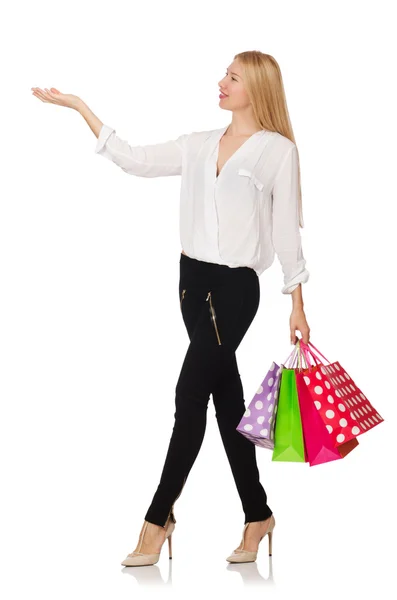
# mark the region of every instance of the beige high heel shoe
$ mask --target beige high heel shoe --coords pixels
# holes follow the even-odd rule
[[[157,563],[160,557],[161,549],[159,553],[153,553],[147,554],[139,552],[141,548],[146,530],[148,525],[148,521],[144,521],[144,526],[140,538],[140,543],[137,550],[127,555],[121,565],[126,566],[138,566],[153,565]],[[172,559],[172,533],[174,530],[176,521],[172,510],[166,522],[165,528],[166,532],[164,542],[168,538],[169,559]]]
[[[226,558],[227,561],[235,563],[250,562],[254,562],[257,557],[257,551],[248,551],[244,549],[244,535],[247,528],[249,524],[249,522],[245,524],[243,531],[241,545],[241,549],[234,550],[232,554]],[[275,524],[275,519],[272,513],[266,532],[261,536],[259,543],[267,534],[269,537],[269,556],[272,556],[272,539],[273,531]]]

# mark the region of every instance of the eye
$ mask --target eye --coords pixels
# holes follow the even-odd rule
[[[237,79],[232,76],[231,79],[235,81],[237,81]],[[227,75],[228,75],[227,71],[226,74]]]

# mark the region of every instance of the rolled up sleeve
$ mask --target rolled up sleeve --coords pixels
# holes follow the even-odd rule
[[[129,174],[144,177],[154,177],[182,175],[182,163],[185,144],[189,134],[184,134],[175,139],[170,140],[162,143],[140,146],[132,146],[126,141],[117,136],[115,129],[103,124],[96,143],[95,152],[110,160],[120,167],[123,171]]]
[[[306,268],[306,261],[303,255],[301,239],[299,228],[299,198],[298,157],[296,144],[288,152],[276,176],[272,191],[272,241],[275,252],[281,264],[284,277],[284,285],[280,291],[284,294],[289,294],[301,283],[307,283],[310,273]]]

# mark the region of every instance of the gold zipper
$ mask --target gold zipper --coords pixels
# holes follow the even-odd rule
[[[182,311],[182,302],[184,298],[185,294],[187,290],[185,289],[183,289],[181,298],[180,303],[180,308]]]
[[[176,500],[178,499],[182,492],[184,486],[186,482],[187,476],[184,479],[182,487],[176,498],[175,498],[167,517],[165,524],[163,527],[165,528],[166,525],[169,518],[170,516],[173,523],[176,523],[176,521],[173,510]]]
[[[212,300],[211,291],[209,291],[207,296],[206,301],[210,300],[210,307],[211,319],[213,322],[218,340],[218,344],[221,345],[221,342],[217,326],[216,321],[216,316],[214,308],[212,304]]]

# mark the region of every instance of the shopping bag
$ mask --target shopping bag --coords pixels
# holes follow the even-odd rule
[[[332,439],[313,401],[308,388],[304,380],[304,376],[310,376],[312,368],[310,356],[306,354],[305,348],[299,345],[299,350],[307,368],[301,368],[301,364],[295,370],[296,379],[304,439],[309,465],[312,466],[321,464],[343,458],[355,448],[358,446],[358,440],[354,438],[335,447]]]
[[[331,437],[334,447],[340,446],[373,428],[384,420],[372,405],[359,387],[337,360],[331,364],[311,342],[307,345],[300,340],[300,344],[313,359],[316,365],[312,367],[311,372],[303,375],[302,379],[305,384],[318,413]],[[330,364],[324,365],[312,351],[315,351]],[[343,453],[346,448],[341,448]]]
[[[282,363],[281,378],[274,435],[274,448],[272,456],[272,461],[301,462],[307,462],[307,457],[304,442],[295,375],[294,369],[289,369]]]
[[[261,383],[238,425],[236,429],[253,443],[258,446],[270,449],[274,449],[274,429],[278,400],[278,395],[281,377],[281,367],[273,362],[265,377]]]

